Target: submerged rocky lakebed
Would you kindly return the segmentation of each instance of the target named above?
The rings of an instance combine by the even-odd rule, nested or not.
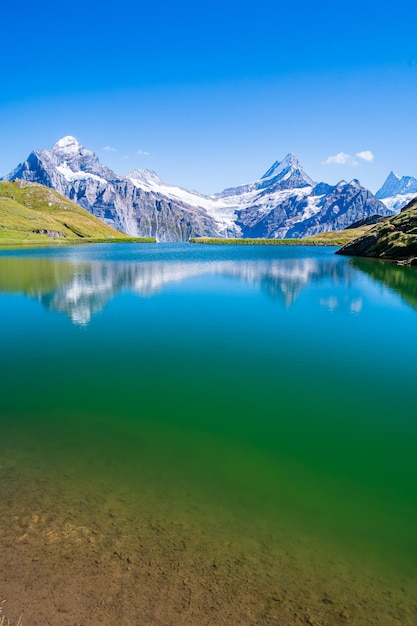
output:
[[[332,248],[245,246],[193,246],[189,244],[105,245],[0,252],[0,373],[2,453],[0,463],[1,600],[4,614],[14,622],[23,612],[23,625],[172,624],[377,625],[417,623],[416,543],[417,481],[415,391],[416,370],[417,270],[372,260],[337,257]]]

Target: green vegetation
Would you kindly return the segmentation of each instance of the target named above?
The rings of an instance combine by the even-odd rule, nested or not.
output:
[[[417,198],[409,203],[399,214],[388,219],[372,227],[368,232],[344,246],[337,252],[341,254],[356,256],[373,257],[384,259],[406,260],[411,262],[412,258],[417,256]]]
[[[83,208],[67,199],[53,190],[37,184],[17,180],[13,182],[0,181],[0,246],[44,244],[71,244],[76,243],[155,242],[153,238],[133,238],[109,226]]]
[[[375,281],[380,283],[397,293],[409,304],[417,309],[417,290],[416,269],[408,267],[401,267],[396,264],[386,262],[382,260],[357,257],[351,260],[353,266],[368,275]]]
[[[276,245],[305,246],[309,245],[318,246],[341,246],[351,241],[359,235],[365,234],[371,227],[365,225],[365,227],[340,231],[331,231],[317,234],[313,236],[300,239],[271,239],[261,238],[257,239],[245,238],[214,238],[208,237],[190,238],[190,243],[213,244],[251,245]]]

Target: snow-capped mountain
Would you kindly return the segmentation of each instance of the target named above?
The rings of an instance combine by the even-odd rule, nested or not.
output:
[[[185,241],[194,236],[249,237],[283,238],[288,237],[302,237],[325,231],[342,229],[354,222],[374,214],[389,215],[393,212],[377,199],[355,179],[349,183],[342,181],[335,186],[314,182],[304,171],[294,154],[289,154],[281,161],[276,161],[262,177],[250,183],[208,196],[163,182],[154,171],[137,169],[125,176],[119,176],[102,164],[94,153],[80,145],[74,137],[65,137],[56,143],[52,149],[32,152],[27,160],[6,176],[7,180],[21,178],[51,187],[79,204],[114,227],[135,236],[153,236],[162,241]]]
[[[417,196],[417,179],[411,176],[398,176],[395,172],[391,171],[382,187],[377,192],[375,196],[379,199],[389,208],[394,212],[398,212],[410,201]]]
[[[131,182],[143,190],[155,192],[175,200],[180,200],[194,207],[204,208],[217,224],[222,236],[276,238],[294,237],[298,238],[330,230],[339,230],[347,227],[353,222],[375,214],[389,215],[393,212],[388,209],[356,180],[350,182],[342,181],[335,186],[314,182],[304,171],[294,154],[289,154],[281,162],[277,161],[261,178],[251,183],[234,188],[230,188],[212,196],[206,196],[164,183],[155,173],[148,170],[138,170],[127,175]]]
[[[74,137],[65,137],[56,143],[51,150],[33,151],[25,161],[5,177],[6,181],[20,178],[48,186],[82,206],[107,223],[116,228],[134,236],[155,236],[161,240],[180,240],[187,241],[190,237],[208,234],[215,236],[219,235],[218,226],[203,208],[191,207],[180,200],[175,200],[133,184],[128,178],[120,176],[101,164],[97,156],[91,151],[84,148]]]

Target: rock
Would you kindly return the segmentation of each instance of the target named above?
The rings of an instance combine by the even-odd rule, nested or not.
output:
[[[364,256],[396,260],[405,265],[417,265],[417,198],[411,202],[397,215],[387,219],[376,225],[365,235],[348,243],[339,250],[337,254],[342,254],[356,256]]]

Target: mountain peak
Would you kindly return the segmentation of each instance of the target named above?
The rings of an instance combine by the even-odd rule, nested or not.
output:
[[[398,174],[391,170],[390,174],[388,175],[387,180],[401,180],[401,178]]]
[[[269,185],[277,183],[284,184],[286,188],[306,187],[314,184],[312,180],[304,171],[302,166],[295,155],[295,154],[289,152],[282,161],[276,161],[265,174],[261,177],[262,186]]]
[[[50,161],[52,166],[57,168],[61,175],[67,178],[73,178],[73,174],[83,177],[86,173],[95,175],[108,180],[116,179],[118,176],[107,167],[101,164],[98,157],[93,151],[82,146],[78,140],[72,136],[65,136],[55,143],[50,150],[44,150],[39,153],[42,157]]]
[[[282,172],[290,170],[295,170],[297,169],[302,170],[302,167],[294,153],[288,153],[282,161],[276,161],[261,178],[264,179],[269,178],[273,176],[278,176]]]
[[[398,195],[414,193],[417,193],[417,179],[410,176],[403,176],[401,177],[392,171],[391,171],[383,185],[375,194],[377,198],[382,199],[392,198]]]
[[[65,136],[55,143],[52,148],[52,152],[64,152],[71,153],[78,152],[82,147],[78,140],[72,136]]]

